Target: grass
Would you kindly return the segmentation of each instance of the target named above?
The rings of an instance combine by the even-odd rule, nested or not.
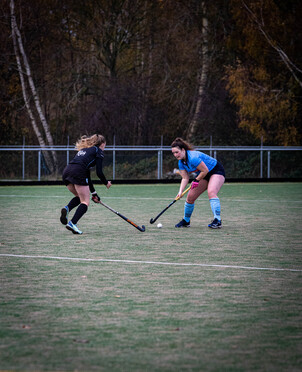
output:
[[[212,217],[206,194],[197,201],[190,229],[175,230],[174,226],[182,217],[184,200],[178,201],[160,218],[164,228],[158,229],[149,223],[150,218],[155,216],[173,200],[177,193],[178,185],[114,185],[109,191],[101,186],[97,187],[105,203],[139,224],[147,227],[143,234],[102,206],[93,204],[78,225],[85,233],[81,236],[73,235],[59,223],[59,211],[71,197],[65,186],[20,186],[0,187],[1,226],[0,257],[1,298],[0,305],[0,369],[18,371],[285,371],[297,371],[302,369],[302,302],[301,298],[302,258],[301,254],[302,240],[302,187],[300,183],[249,184],[225,184],[219,194],[222,206],[223,229],[217,231],[206,228]]]

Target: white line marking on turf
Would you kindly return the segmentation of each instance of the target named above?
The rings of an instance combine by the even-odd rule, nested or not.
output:
[[[205,267],[226,268],[237,269],[254,270],[277,271],[298,272],[302,272],[302,269],[278,268],[254,267],[235,265],[208,264],[194,263],[177,263],[169,262],[147,261],[130,260],[108,259],[86,258],[64,257],[52,256],[30,255],[4,254],[0,254],[0,256],[5,257],[27,258],[38,259],[61,260],[75,261],[92,262],[106,262],[138,264],[162,265],[173,266],[186,266]]]
[[[302,203],[302,200],[286,200],[258,199],[245,199],[227,198],[223,198],[221,199],[225,201],[240,202],[257,202],[264,203],[262,202],[275,203]],[[173,198],[155,197],[154,197],[122,197],[106,196],[101,199],[134,200],[168,200],[172,202]],[[52,196],[44,195],[20,195],[14,194],[8,195],[2,194],[4,195],[0,195],[0,199],[1,197],[10,198],[17,198],[15,197],[22,198],[44,198],[42,199],[49,198],[65,198],[66,200],[66,196],[62,196],[56,195],[58,196],[50,195]],[[204,200],[199,200],[199,202],[208,202],[207,198]]]

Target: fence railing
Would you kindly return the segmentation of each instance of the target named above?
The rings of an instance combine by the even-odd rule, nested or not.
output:
[[[221,157],[227,152],[232,154],[246,152],[251,152],[259,155],[258,169],[260,178],[264,178],[264,167],[266,170],[266,178],[271,178],[271,163],[272,153],[278,152],[294,152],[300,159],[302,154],[302,146],[228,146],[198,146],[194,149],[207,153],[217,159],[217,153]],[[35,162],[36,170],[36,175],[39,182],[41,180],[43,157],[43,151],[53,151],[65,153],[65,160],[63,166],[69,163],[70,158],[77,152],[73,146],[47,146],[42,148],[38,146],[23,145],[25,146],[0,146],[0,153],[7,152],[20,153],[20,159],[22,171],[22,179],[25,180],[26,157],[26,153],[31,152],[36,153],[36,161],[30,160],[32,167]],[[117,155],[120,153],[128,154],[129,152],[134,153],[145,152],[143,154],[150,153],[156,156],[157,160],[157,170],[155,178],[159,180],[163,178],[163,162],[164,154],[168,152],[171,157],[171,146],[114,146],[107,146],[105,150],[106,154],[111,154],[112,178],[114,180],[118,177],[117,168]],[[301,163],[296,161],[290,166],[298,168],[302,176]],[[10,165],[0,160],[2,169]],[[233,166],[230,156],[225,160]],[[266,167],[263,161],[266,156]],[[224,161],[223,162],[226,169],[228,168]],[[240,166],[240,161],[237,160],[238,166]],[[126,159],[126,155],[122,158]]]

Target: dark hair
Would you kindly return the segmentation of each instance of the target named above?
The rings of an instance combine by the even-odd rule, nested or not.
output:
[[[179,137],[178,137],[172,142],[171,147],[180,147],[178,148],[188,150],[192,150],[194,149],[193,146],[181,138]]]

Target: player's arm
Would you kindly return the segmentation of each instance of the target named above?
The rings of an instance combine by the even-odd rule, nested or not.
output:
[[[208,168],[204,162],[203,161],[197,166],[197,170],[201,171],[200,172],[196,178],[194,179],[198,182],[206,176],[209,171]]]
[[[92,193],[95,192],[95,189],[91,179],[90,171],[88,168],[87,175],[88,183],[90,192]]]
[[[180,174],[182,178],[180,185],[179,191],[176,197],[179,198],[185,189],[186,186],[189,182],[189,175],[187,171],[185,170],[180,170]]]
[[[99,156],[96,160],[96,173],[99,178],[105,186],[109,189],[111,186],[111,181],[107,181],[107,180],[103,172],[102,167],[102,158],[99,158]]]
[[[102,158],[96,158],[96,173],[99,178],[105,186],[109,189],[111,185],[111,182],[107,180],[102,170]],[[91,181],[90,176],[90,171],[89,173],[89,177],[88,179],[90,190],[92,194],[92,201],[96,203],[100,202],[100,198],[96,192]],[[90,179],[90,183],[89,181]]]
[[[90,170],[88,170],[88,181],[89,189],[92,195],[92,201],[96,203],[98,203],[100,200],[100,198],[95,190],[94,186],[91,179]]]
[[[203,179],[207,174],[209,171],[205,163],[203,161],[197,166],[197,170],[201,171],[200,172],[192,182],[191,187],[193,189],[197,187],[199,183],[199,181]]]

